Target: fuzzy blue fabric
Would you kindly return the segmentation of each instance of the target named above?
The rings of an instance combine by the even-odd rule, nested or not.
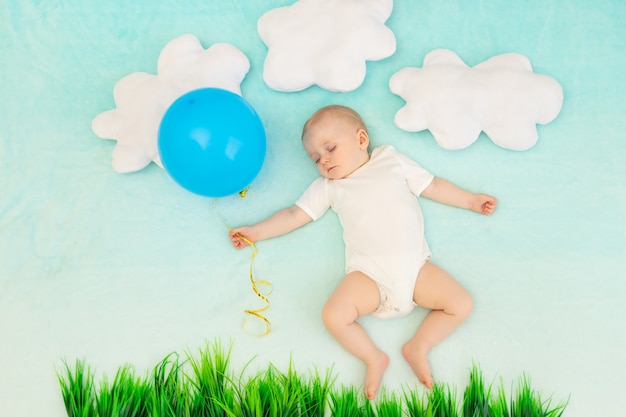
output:
[[[626,3],[614,0],[555,2],[448,1],[422,2],[397,1],[385,25],[395,33],[396,53],[380,61],[368,61],[364,83],[352,91],[339,94],[314,86],[297,93],[277,92],[265,84],[262,70],[268,49],[257,32],[257,20],[269,10],[294,3],[289,0],[230,1],[212,0],[167,1],[33,2],[10,0],[0,13],[0,416],[65,416],[56,373],[63,359],[85,358],[101,374],[112,376],[120,365],[131,362],[141,375],[171,351],[193,350],[214,338],[233,341],[232,361],[236,370],[258,354],[249,369],[264,368],[269,361],[284,369],[292,358],[298,369],[333,367],[341,383],[362,385],[364,366],[344,351],[324,329],[319,315],[323,303],[343,275],[343,246],[339,223],[333,213],[291,234],[259,243],[254,275],[274,284],[268,316],[274,329],[262,339],[241,330],[245,309],[260,305],[250,287],[248,272],[251,250],[233,250],[219,214],[232,226],[254,222],[295,201],[317,174],[300,144],[300,128],[311,113],[325,104],[338,103],[356,108],[368,124],[373,145],[391,144],[435,174],[469,189],[497,195],[500,205],[490,218],[423,200],[427,238],[437,263],[457,278],[475,297],[475,309],[469,320],[429,355],[436,380],[458,386],[465,384],[472,362],[479,363],[487,379],[498,374],[510,382],[526,371],[536,389],[560,399],[572,395],[567,416],[619,415],[626,407],[622,390],[626,368],[623,357],[626,280],[626,146],[624,139]],[[236,195],[220,199],[214,212],[214,201],[184,191],[155,163],[133,174],[121,174],[110,168],[115,141],[102,140],[90,128],[95,116],[114,108],[113,87],[122,77],[135,72],[156,73],[158,56],[167,43],[186,33],[195,35],[204,48],[223,41],[241,50],[251,63],[240,89],[265,124],[268,148],[264,165],[243,199]],[[389,91],[389,78],[402,68],[419,65],[428,52],[438,48],[452,49],[470,68],[500,53],[520,53],[532,62],[534,71],[557,79],[565,91],[562,111],[552,123],[538,127],[539,143],[527,151],[514,152],[495,145],[483,134],[468,148],[452,152],[439,147],[429,131],[407,132],[394,125],[394,116],[405,102]],[[407,317],[385,321],[365,317],[361,322],[392,361],[382,383],[391,390],[418,382],[400,353],[400,346],[412,335],[427,312],[418,308]]]

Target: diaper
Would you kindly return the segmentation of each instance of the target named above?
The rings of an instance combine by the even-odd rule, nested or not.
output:
[[[404,306],[399,306],[395,305],[390,298],[386,288],[382,285],[376,281],[377,286],[379,290],[381,300],[380,304],[377,308],[371,315],[380,319],[386,319],[405,316],[409,314],[413,310],[416,305],[414,302]]]

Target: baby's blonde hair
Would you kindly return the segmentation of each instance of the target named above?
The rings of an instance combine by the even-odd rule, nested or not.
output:
[[[340,118],[352,123],[359,129],[364,129],[367,133],[367,128],[362,118],[356,111],[349,107],[341,105],[329,105],[319,109],[309,117],[303,127],[301,139],[304,140],[306,134],[311,126],[329,116],[332,116]]]

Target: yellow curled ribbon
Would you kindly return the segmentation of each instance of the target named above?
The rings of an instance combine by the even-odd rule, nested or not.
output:
[[[270,321],[262,314],[265,311],[270,308],[270,302],[266,295],[265,295],[259,291],[258,286],[263,285],[269,288],[267,295],[270,295],[272,291],[272,285],[269,281],[255,279],[253,275],[253,263],[258,251],[258,249],[254,242],[251,241],[243,235],[239,234],[239,237],[252,247],[253,251],[250,262],[249,275],[253,292],[266,304],[258,309],[247,309],[243,312],[261,320],[265,323],[266,329],[260,336],[264,336],[270,333],[271,329]],[[216,197],[214,204],[214,210],[217,216],[228,229],[230,231],[234,230],[222,217],[217,210],[218,200]],[[247,189],[240,191],[239,195],[244,198],[247,192]],[[246,318],[242,326],[245,328],[248,321]]]

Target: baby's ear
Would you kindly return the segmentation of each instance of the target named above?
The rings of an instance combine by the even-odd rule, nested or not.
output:
[[[368,148],[369,144],[369,136],[366,130],[364,129],[359,129],[357,133],[358,135],[359,140],[360,148],[364,150]]]

